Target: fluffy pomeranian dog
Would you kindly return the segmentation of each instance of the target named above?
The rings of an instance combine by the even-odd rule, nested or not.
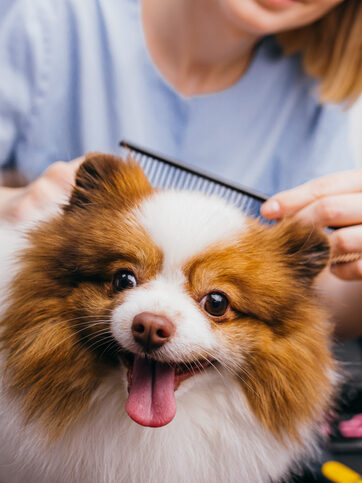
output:
[[[313,280],[329,261],[329,246],[325,234],[296,222],[282,222],[272,227],[262,226],[223,200],[195,192],[154,190],[137,163],[95,153],[89,156],[79,169],[69,202],[56,215],[25,232],[4,226],[1,231],[1,306],[0,481],[6,483],[117,483],[239,482],[258,483],[284,481],[300,461],[306,462],[316,447],[320,425],[331,398],[334,368],[329,348],[329,325],[316,297]]]

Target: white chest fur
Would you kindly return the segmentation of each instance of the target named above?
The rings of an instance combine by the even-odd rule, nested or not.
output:
[[[168,425],[162,428],[143,428],[132,421],[125,412],[125,389],[122,374],[113,374],[98,391],[87,414],[52,448],[46,447],[40,434],[35,427],[24,427],[14,401],[9,401],[1,394],[0,424],[2,429],[0,439],[1,454],[0,480],[9,483],[66,483],[91,483],[198,482],[263,482],[276,481],[287,473],[288,468],[304,450],[286,441],[286,446],[281,445],[269,432],[262,428],[252,415],[236,381],[227,375],[211,371],[184,383],[193,385],[186,391],[181,389],[176,393],[178,409],[175,419]]]

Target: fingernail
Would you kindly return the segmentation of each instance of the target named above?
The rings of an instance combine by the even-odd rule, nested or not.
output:
[[[280,213],[280,205],[278,201],[270,199],[271,200],[266,201],[262,207],[262,213],[264,216],[273,218],[278,216]]]

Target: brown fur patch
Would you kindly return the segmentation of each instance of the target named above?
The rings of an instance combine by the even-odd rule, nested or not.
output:
[[[214,291],[220,291],[228,295],[232,308],[221,318],[209,317],[229,353],[229,363],[225,362],[237,375],[252,409],[261,422],[275,434],[281,436],[287,434],[298,438],[298,426],[320,418],[331,397],[331,385],[328,373],[333,366],[329,349],[330,328],[326,320],[326,315],[317,302],[313,287],[313,279],[326,265],[329,255],[329,247],[326,236],[321,232],[298,223],[284,222],[272,228],[263,227],[252,221],[248,230],[242,233],[238,242],[214,246],[201,256],[191,261],[185,269],[190,281],[189,290],[197,300]]]
[[[12,285],[11,304],[1,323],[3,328],[1,341],[6,357],[6,369],[10,392],[22,400],[27,421],[39,421],[44,424],[51,439],[59,436],[86,408],[93,393],[109,370],[117,361],[117,348],[110,337],[109,324],[110,311],[123,295],[111,293],[112,277],[121,268],[132,270],[141,283],[153,278],[162,266],[162,255],[142,228],[134,222],[132,211],[143,198],[152,194],[152,189],[140,168],[134,163],[125,163],[119,159],[97,155],[89,158],[79,169],[76,184],[70,202],[64,209],[64,214],[42,224],[29,234],[30,247],[22,254],[19,264],[21,268]]]
[[[153,190],[146,176],[143,171],[136,162],[130,159],[125,162],[120,158],[114,156],[96,153],[91,153],[86,156],[86,160],[81,164],[77,172],[75,184],[69,204],[65,208],[66,211],[74,211],[75,208],[88,208],[90,204],[98,203],[104,206],[108,206],[114,209],[114,197],[116,193],[118,203],[125,209],[133,206],[133,204],[152,194]]]

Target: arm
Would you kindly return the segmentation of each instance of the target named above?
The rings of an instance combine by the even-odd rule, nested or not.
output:
[[[20,194],[23,189],[24,188],[12,188],[0,187],[0,219],[1,219],[5,218],[5,214],[7,210],[7,206],[8,208]]]
[[[6,164],[10,158],[14,159],[16,165],[17,150],[27,137],[29,127],[34,120],[34,115],[43,99],[48,77],[49,36],[46,30],[49,26],[48,17],[53,5],[45,0],[17,0],[1,23],[0,42],[0,166]],[[74,174],[83,157],[68,163],[59,162],[52,165],[42,176],[24,188],[10,188],[0,187],[0,220],[15,221],[27,221],[41,212],[49,209],[65,200],[74,181]]]
[[[42,176],[24,188],[12,188],[0,187],[0,220],[6,220],[12,222],[27,221],[37,215],[50,210],[55,206],[66,201],[69,194],[74,183],[75,173],[84,158],[82,157],[69,162],[57,162],[51,165]]]
[[[332,321],[335,325],[335,335],[342,339],[362,336],[362,281],[344,281],[334,275],[329,270],[325,270],[319,277],[317,281],[317,286],[326,304],[326,306],[332,315]]]
[[[332,259],[347,254],[361,254],[361,259],[348,263],[332,263],[329,270],[322,274],[318,282],[319,287],[336,324],[336,334],[343,337],[362,336],[362,169],[356,169],[339,174],[335,174],[314,180],[296,188],[277,194],[265,203],[262,209],[263,215],[271,219],[279,219],[285,217],[295,217],[309,223],[323,227],[332,226],[340,228],[329,235],[332,249]]]

